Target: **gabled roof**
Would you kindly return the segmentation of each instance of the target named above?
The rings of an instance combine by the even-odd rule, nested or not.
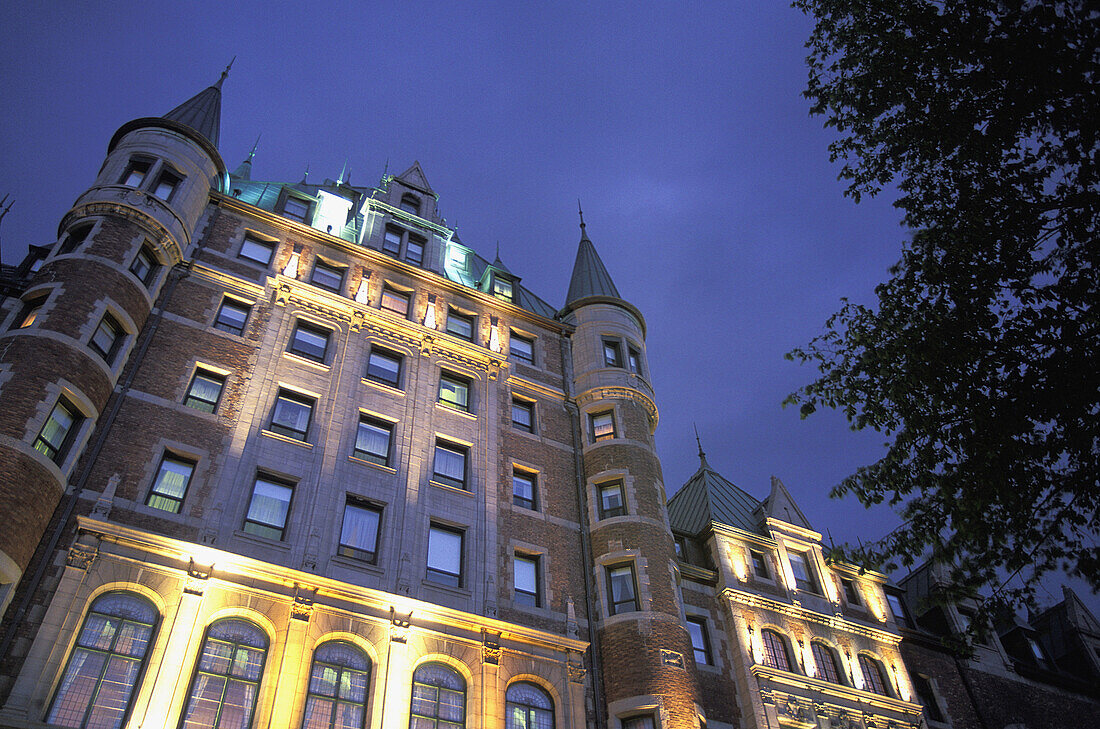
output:
[[[408,186],[434,196],[435,194],[427,180],[425,175],[418,161],[414,161],[413,165],[399,175],[397,175],[394,179]]]
[[[219,142],[220,126],[221,86],[227,74],[228,68],[216,83],[205,89],[165,114],[162,118],[180,123],[196,131],[217,147]]]
[[[801,511],[780,479],[772,475],[771,480],[771,491],[764,503],[764,514],[777,519],[805,529],[813,530],[807,519]]]
[[[747,531],[759,533],[759,519],[755,512],[760,506],[760,502],[741,489],[724,478],[710,467],[702,453],[700,468],[668,502],[668,513],[672,530],[696,536],[706,530],[711,522],[716,522]]]

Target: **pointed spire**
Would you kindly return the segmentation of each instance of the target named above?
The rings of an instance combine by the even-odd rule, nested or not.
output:
[[[232,65],[232,60],[216,82],[165,114],[162,118],[182,124],[197,132],[216,147],[219,141],[220,127],[221,87]]]
[[[701,441],[698,432],[697,426],[693,423],[693,427],[695,431],[695,435],[698,447],[698,455],[700,459],[700,469],[710,469],[709,463],[707,462],[706,455],[701,445]]]
[[[621,298],[617,289],[587,234],[582,211],[578,200],[578,207],[580,218],[581,237],[566,299],[566,307],[581,299],[597,296]]]
[[[261,134],[257,135],[257,139],[247,157],[232,174],[233,177],[244,180],[251,180],[252,162],[256,153]]]
[[[578,211],[580,219],[581,240],[588,240],[586,231],[586,227],[583,216],[583,210],[581,206],[581,202],[578,197]]]
[[[345,178],[346,173],[347,175],[347,159],[345,159],[341,172],[336,182],[337,186],[344,184]]]

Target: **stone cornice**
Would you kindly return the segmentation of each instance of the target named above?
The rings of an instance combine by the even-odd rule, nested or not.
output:
[[[651,432],[655,431],[659,419],[659,415],[657,407],[653,400],[643,393],[635,389],[621,386],[601,386],[586,390],[575,398],[579,407],[583,407],[589,403],[609,399],[632,400],[638,403],[645,409],[650,422]]]
[[[760,595],[731,588],[726,588],[723,593],[731,602],[753,608],[768,610],[796,619],[829,627],[830,629],[864,637],[889,646],[895,646],[903,639],[900,635],[884,630],[860,624],[837,615],[828,615],[803,608],[799,605],[783,602]]]

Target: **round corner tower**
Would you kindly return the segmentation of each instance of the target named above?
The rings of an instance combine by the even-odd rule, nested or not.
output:
[[[217,150],[223,75],[217,82],[163,116],[138,119],[125,123],[115,134],[94,184],[77,199],[60,223],[57,244],[16,302],[9,302],[0,339],[0,512],[8,520],[0,535],[0,615],[6,608],[61,498],[77,475],[76,465],[138,339],[169,270],[183,259],[213,190],[222,190],[227,169]]]
[[[582,461],[595,609],[594,619],[609,726],[618,727],[624,718],[651,716],[661,729],[698,727],[697,694],[691,640],[682,620],[673,539],[668,526],[662,471],[653,440],[658,417],[646,361],[644,317],[636,307],[622,299],[586,233],[582,217],[580,243],[565,306],[559,316],[575,327],[571,339],[573,391],[580,417]]]

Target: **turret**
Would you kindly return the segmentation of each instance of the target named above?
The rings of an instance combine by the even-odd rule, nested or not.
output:
[[[692,645],[682,617],[676,579],[674,543],[668,528],[663,477],[653,438],[658,418],[646,362],[644,317],[636,307],[622,299],[588,235],[581,215],[581,238],[565,305],[559,316],[575,327],[572,340],[573,391],[581,419],[581,437],[590,551],[595,589],[595,626],[610,726],[618,726],[616,719],[651,716],[660,727],[698,727]]]

